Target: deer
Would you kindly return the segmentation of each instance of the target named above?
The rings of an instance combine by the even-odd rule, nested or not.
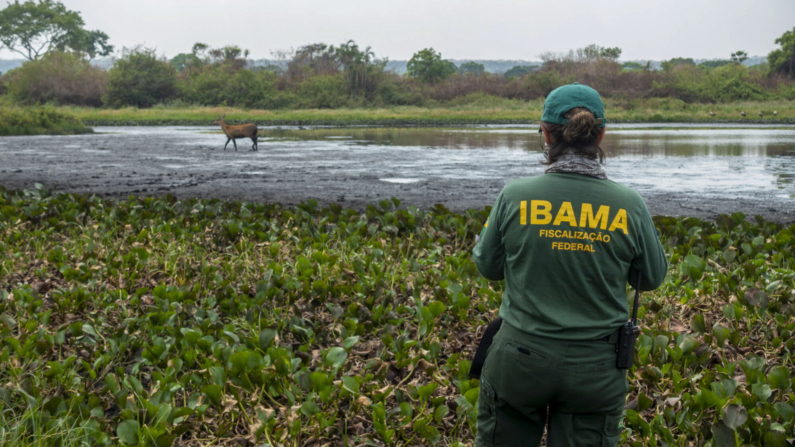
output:
[[[231,125],[227,125],[224,121],[226,115],[217,117],[213,124],[220,124],[222,130],[228,139],[224,147],[224,152],[231,140],[237,152],[236,139],[243,138],[250,138],[253,143],[251,151],[255,151],[258,150],[257,139],[258,139],[257,134],[258,130],[256,124]]]

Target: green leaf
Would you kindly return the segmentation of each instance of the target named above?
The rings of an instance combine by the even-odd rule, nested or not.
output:
[[[729,429],[735,430],[742,426],[746,422],[747,418],[747,412],[746,408],[740,405],[736,404],[731,404],[724,408],[723,422]]]
[[[118,393],[120,388],[116,377],[115,374],[111,373],[105,376],[105,383],[111,393],[115,395],[117,393]]]
[[[700,346],[700,342],[696,339],[692,337],[685,337],[679,345],[679,346],[682,351],[683,356],[686,356],[693,352]]]
[[[317,404],[313,401],[310,400],[303,403],[301,407],[301,413],[308,417],[310,417],[320,412],[320,409]]]
[[[441,423],[443,418],[449,413],[449,409],[447,405],[443,404],[442,404],[438,406],[437,406],[434,412],[434,420],[439,424]]]
[[[425,385],[418,388],[418,394],[422,400],[426,399],[434,393],[438,386],[438,384],[434,382]]]
[[[208,369],[212,378],[214,384],[220,386],[224,386],[226,379],[226,374],[225,369],[221,366],[213,366]]]
[[[230,356],[229,361],[232,364],[233,368],[232,372],[234,377],[244,372],[246,372],[248,364],[252,354],[250,351],[245,350],[245,351],[236,352]]]
[[[764,443],[765,447],[784,447],[788,446],[786,438],[786,432],[778,430],[771,430],[764,435]]]
[[[771,395],[772,395],[772,391],[770,387],[766,383],[758,382],[752,385],[752,393],[760,398],[763,402],[767,402]]]
[[[359,384],[354,377],[343,376],[341,380],[344,388],[351,393],[355,394],[359,392]]]
[[[772,294],[781,284],[781,280],[776,280],[767,285],[766,288],[765,288],[767,292]]]
[[[344,348],[338,347],[331,347],[326,356],[326,362],[334,368],[338,368],[342,366],[345,362],[347,358],[347,352]]]
[[[121,441],[128,445],[139,445],[139,423],[134,420],[125,420],[118,425],[116,430],[117,435]]]
[[[358,336],[353,336],[345,339],[343,343],[343,348],[347,351],[348,351],[358,342],[360,337]]]
[[[691,327],[693,331],[703,335],[706,331],[706,325],[704,317],[702,314],[695,314],[691,320]]]
[[[401,414],[406,417],[410,419],[413,416],[414,410],[413,406],[410,403],[406,402],[402,402],[399,407]]]
[[[466,392],[464,396],[469,404],[473,407],[475,407],[478,401],[479,395],[479,388],[472,388]]]
[[[648,397],[644,394],[643,393],[639,393],[638,398],[638,412],[642,412],[647,409],[650,408],[653,403],[652,399]]]
[[[85,333],[94,336],[95,338],[99,338],[95,330],[92,325],[87,324],[83,324],[82,329],[83,333]]]
[[[787,422],[791,421],[795,415],[795,411],[792,406],[786,403],[782,402],[778,402],[774,404],[776,410],[784,421]]]
[[[720,422],[713,424],[711,429],[714,441],[713,444],[714,447],[737,447],[737,442],[734,430],[733,430]]]
[[[771,388],[784,391],[790,387],[790,373],[788,368],[783,366],[777,366],[773,367],[768,375],[768,380]]]
[[[6,314],[2,314],[1,316],[0,314],[0,323],[2,323],[5,325],[10,329],[14,329],[16,326],[16,320],[10,315]]]
[[[717,343],[718,347],[722,348],[724,345],[726,339],[727,339],[731,332],[730,330],[726,328],[716,324],[716,326],[712,328],[712,333]]]
[[[702,411],[720,406],[723,402],[717,395],[717,394],[710,390],[703,387],[694,397],[694,401],[700,404]]]
[[[275,330],[271,329],[266,329],[260,332],[258,340],[260,348],[264,351],[268,351],[267,350],[271,343],[275,338],[277,334]]]
[[[204,386],[201,390],[204,395],[209,399],[211,403],[218,407],[220,407],[222,403],[222,395],[223,389],[221,386],[213,384]]]

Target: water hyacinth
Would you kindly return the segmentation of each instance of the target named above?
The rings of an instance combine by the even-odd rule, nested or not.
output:
[[[313,200],[290,209],[271,204],[146,197],[115,201],[80,195],[52,194],[40,188],[21,192],[0,192],[0,443],[59,445],[363,445],[473,445],[479,382],[468,378],[470,360],[482,327],[496,315],[504,285],[480,278],[469,254],[489,210],[453,213],[441,206],[429,211],[403,206],[395,199],[358,211],[334,205],[321,209]],[[791,352],[795,346],[793,229],[738,214],[708,222],[689,218],[658,217],[655,221],[672,265],[662,288],[643,295],[639,314],[642,326],[625,414],[623,445],[788,445],[795,417]]]

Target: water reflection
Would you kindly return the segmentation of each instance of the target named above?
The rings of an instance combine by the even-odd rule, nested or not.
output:
[[[795,131],[768,127],[704,129],[670,127],[665,129],[640,129],[629,127],[609,129],[602,146],[608,156],[607,167],[610,178],[643,191],[695,193],[703,197],[721,198],[750,196],[761,191],[768,191],[775,196],[788,199],[795,196]],[[540,174],[544,168],[539,164],[542,143],[536,127],[526,126],[521,128],[348,128],[268,129],[265,133],[272,143],[310,145],[316,150],[359,150],[363,157],[365,152],[378,151],[388,158],[407,156],[414,162],[404,161],[405,170],[400,175],[422,172],[433,177],[457,178],[463,176],[470,178],[488,178],[496,175],[508,178]],[[472,163],[478,164],[479,169],[461,167]],[[498,172],[488,169],[495,163],[499,165]]]
[[[715,129],[609,129],[602,145],[609,157],[636,156],[669,157],[705,156],[762,157],[795,155],[795,131],[777,128],[737,129],[733,128]],[[328,141],[333,144],[346,144],[352,147],[363,146],[388,146],[421,147],[432,149],[500,149],[540,152],[542,142],[535,128],[508,129],[380,128],[313,128],[309,129],[270,129],[265,131],[266,138],[284,141]]]

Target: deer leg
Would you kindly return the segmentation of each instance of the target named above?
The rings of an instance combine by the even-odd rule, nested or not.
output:
[[[231,140],[229,137],[224,147],[224,151],[225,151],[227,147],[230,140]]]
[[[234,139],[232,139],[233,144],[235,148],[235,151],[237,151],[236,140]]]
[[[258,150],[257,142],[257,138],[258,137],[255,136],[251,137],[253,143],[252,148],[253,152],[254,151]]]

